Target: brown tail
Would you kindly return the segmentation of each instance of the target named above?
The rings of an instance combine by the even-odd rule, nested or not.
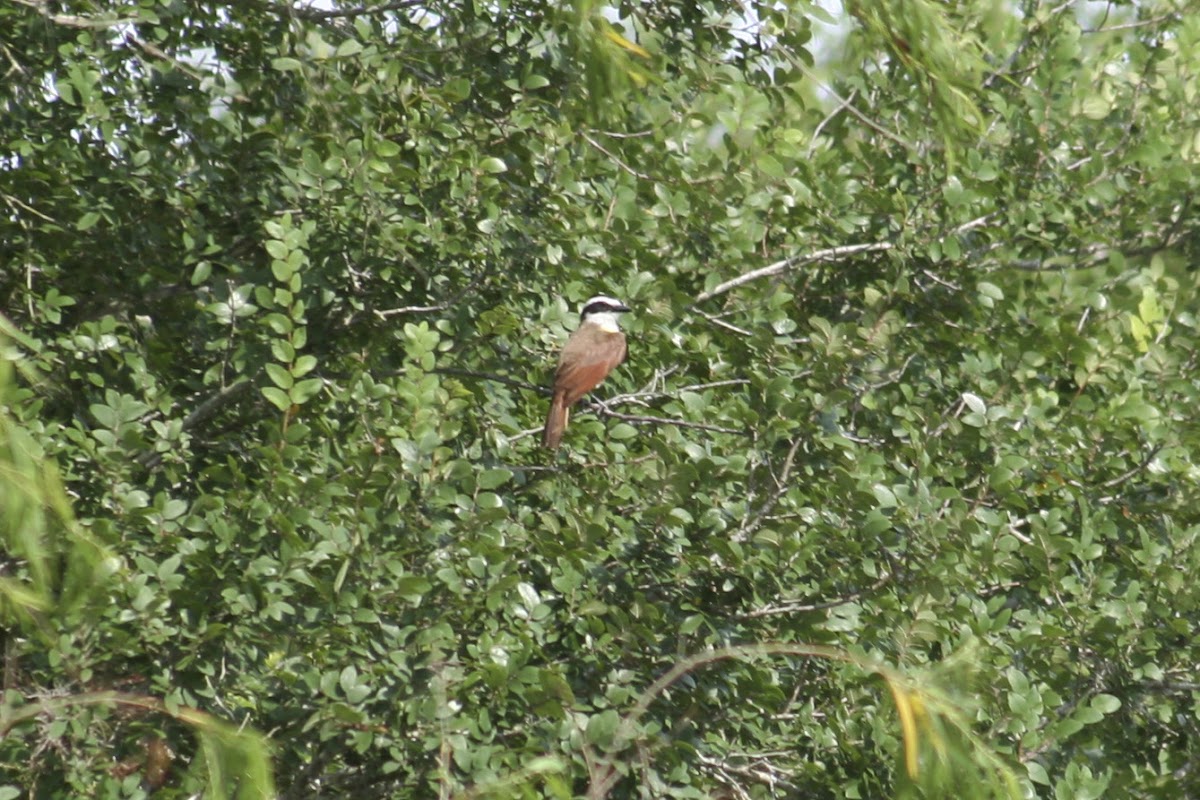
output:
[[[569,413],[565,401],[565,393],[559,392],[554,395],[545,424],[542,441],[543,446],[552,449],[556,449],[560,443],[567,424]]]

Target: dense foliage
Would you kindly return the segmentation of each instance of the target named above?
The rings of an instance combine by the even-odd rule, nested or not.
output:
[[[1199,792],[1200,536],[1197,347],[1200,19],[1180,2],[849,2],[836,19],[812,2],[428,2],[342,3],[15,0],[0,5],[0,295],[4,361],[0,464],[4,652],[0,797],[221,797],[871,797],[888,796],[1187,797]],[[537,446],[553,360],[584,299],[602,291],[627,301],[631,359],[574,415],[561,452]]]

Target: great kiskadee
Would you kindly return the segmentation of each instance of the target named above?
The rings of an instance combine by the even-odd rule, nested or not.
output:
[[[561,353],[553,385],[553,395],[543,434],[543,446],[554,449],[559,446],[568,420],[570,407],[600,383],[617,366],[625,359],[627,351],[626,340],[618,325],[618,314],[632,310],[618,300],[605,296],[594,296],[582,306],[580,324],[569,338]]]

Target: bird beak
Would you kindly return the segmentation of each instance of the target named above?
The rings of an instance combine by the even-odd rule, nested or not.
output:
[[[627,312],[631,312],[632,310],[629,306],[621,305],[614,310],[622,313]]]

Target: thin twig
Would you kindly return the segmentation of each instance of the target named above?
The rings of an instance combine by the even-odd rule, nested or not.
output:
[[[698,309],[695,309],[699,314],[715,325],[726,329],[743,336],[753,336],[752,332],[727,322],[717,316],[709,314]]]
[[[1120,475],[1104,482],[1099,485],[1103,488],[1111,488],[1125,482],[1146,468],[1153,460],[1162,449],[1164,445],[1156,445],[1142,461],[1142,462]]]
[[[436,313],[447,309],[455,304],[473,290],[487,277],[489,270],[485,268],[472,277],[472,278],[464,288],[449,298],[437,304],[425,306],[416,305],[382,310],[372,310],[378,318],[386,320],[391,317],[406,314]]]
[[[0,197],[3,197],[9,203],[20,207],[46,221],[51,223],[58,224],[57,220],[50,217],[16,197],[5,193],[0,193]]]
[[[611,159],[626,172],[642,180],[654,180],[649,176],[639,172],[632,168],[618,157],[585,133],[579,134],[592,146]]]
[[[841,100],[821,121],[816,127],[810,137],[809,146],[807,150],[807,156],[811,158],[815,149],[817,142],[824,127],[831,121],[844,109],[851,105],[858,95],[858,88],[851,92],[847,98]]]
[[[916,145],[906,140],[898,134],[886,128],[855,108],[851,100],[842,97],[830,86],[820,80],[805,63],[787,50],[782,50],[782,54],[821,90],[829,95],[839,102],[839,110],[843,108],[869,127],[881,135],[893,141],[906,149],[914,151],[918,149]]]

